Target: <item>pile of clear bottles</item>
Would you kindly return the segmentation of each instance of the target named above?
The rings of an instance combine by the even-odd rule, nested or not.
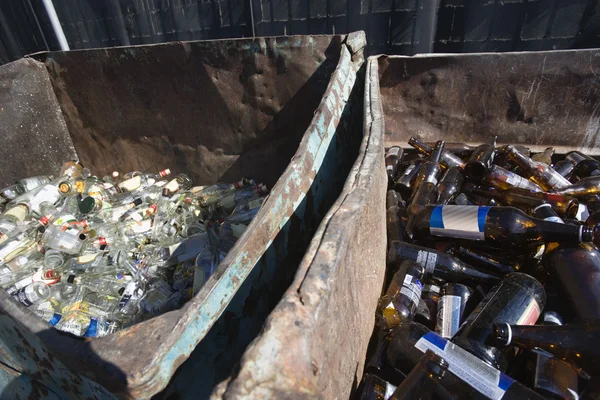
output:
[[[101,337],[160,314],[179,308],[203,286],[258,212],[268,192],[265,186],[246,178],[234,183],[219,183],[208,186],[193,186],[191,179],[183,173],[171,178],[169,169],[156,173],[132,172],[122,175],[115,171],[111,176],[98,177],[75,161],[63,165],[57,176],[39,176],[22,179],[0,191],[0,286],[19,303],[59,330],[85,337]]]

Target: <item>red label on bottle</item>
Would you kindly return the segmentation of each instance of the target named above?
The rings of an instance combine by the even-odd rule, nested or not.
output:
[[[540,315],[541,310],[536,300],[532,299],[527,307],[524,311],[519,319],[515,325],[534,325],[537,321]]]

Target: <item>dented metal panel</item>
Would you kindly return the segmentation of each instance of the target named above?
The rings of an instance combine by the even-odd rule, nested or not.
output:
[[[360,379],[368,342],[374,325],[374,310],[383,283],[385,267],[385,220],[384,199],[387,182],[383,162],[383,118],[378,98],[372,96],[367,85],[364,95],[364,134],[360,150],[340,196],[320,225],[290,287],[268,319],[262,333],[245,352],[238,374],[220,385],[213,393],[213,398],[299,398],[348,398],[353,387]],[[370,64],[366,72],[368,80],[377,79],[377,64]]]
[[[260,212],[200,292],[182,308],[97,340],[81,340],[51,329],[26,310],[14,306],[4,293],[0,293],[0,306],[5,319],[19,321],[14,331],[37,335],[40,347],[57,358],[50,357],[50,366],[63,365],[71,372],[69,378],[84,397],[95,393],[85,385],[89,381],[123,397],[147,398],[161,391],[198,345],[200,362],[189,366],[208,394],[215,383],[227,377],[247,345],[257,335],[265,319],[285,291],[312,236],[341,189],[359,148],[361,112],[355,113],[357,72],[363,62],[364,33],[345,36],[287,37],[189,43],[36,55],[46,65],[71,138],[83,163],[98,171],[109,172],[116,162],[122,162],[126,169],[159,169],[175,159],[174,171],[189,171],[196,182],[207,184],[220,180],[238,179],[247,174],[275,186]],[[16,352],[26,358],[7,357],[5,363],[19,372],[36,373],[22,350]],[[59,372],[39,382],[54,390],[63,372]],[[64,397],[79,397],[66,391]]]

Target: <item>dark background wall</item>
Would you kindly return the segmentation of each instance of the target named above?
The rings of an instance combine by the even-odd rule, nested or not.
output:
[[[369,44],[368,53],[411,54],[428,51],[443,52],[473,52],[539,50],[600,47],[600,12],[598,0],[332,0],[54,0],[55,7],[71,49],[157,43],[167,41],[194,40],[275,35],[343,33],[358,30],[366,30]],[[0,0],[0,63],[4,63],[37,51],[59,49],[41,0]]]

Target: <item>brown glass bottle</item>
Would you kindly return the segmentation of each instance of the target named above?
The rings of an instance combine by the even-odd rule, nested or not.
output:
[[[398,325],[400,322],[413,319],[419,303],[423,286],[424,269],[421,265],[409,260],[405,260],[400,265],[399,269],[394,275],[390,284],[384,295],[380,298],[378,308],[380,319],[380,326],[386,329],[390,329]]]
[[[535,192],[541,192],[542,190],[540,186],[533,182],[515,173],[496,165],[492,165],[486,176],[484,178],[482,182],[499,189],[520,188]]]
[[[463,349],[426,328],[422,325],[414,322],[403,323],[386,337],[387,345],[383,348],[381,362],[403,373],[408,374],[418,362],[425,351],[431,350],[447,361],[449,365],[447,374],[441,379],[440,384],[450,393],[455,394],[458,398],[481,399],[495,398],[504,400],[529,399],[542,400],[543,397],[489,365]]]
[[[414,181],[413,186],[413,195],[423,183],[428,182],[432,183],[437,185],[438,181],[437,179],[440,172],[441,171],[440,160],[444,147],[444,141],[438,141],[426,160],[421,166]]]
[[[389,400],[407,400],[422,399],[420,400],[432,399],[438,388],[441,380],[447,372],[449,364],[443,358],[431,351],[426,351],[425,353],[406,378],[398,387]],[[455,397],[450,396],[451,399]]]
[[[387,208],[386,213],[386,218],[388,241],[403,241],[406,228],[401,215],[403,208],[403,202],[397,192],[393,190],[389,190],[386,197],[386,204]]]
[[[446,237],[476,241],[482,241],[491,246],[502,248],[515,248],[530,244],[549,242],[569,243],[590,242],[594,239],[594,228],[550,222],[531,217],[519,209],[512,207],[488,207],[447,205],[443,206],[427,206],[413,220],[413,234],[416,239],[425,239],[433,237]]]
[[[430,329],[435,329],[437,310],[437,302],[438,304],[442,284],[440,280],[429,279],[424,285],[422,293],[422,297],[416,314],[415,315],[414,321],[421,323]]]
[[[424,160],[418,159],[409,164],[402,172],[397,175],[393,188],[407,198],[410,196],[413,190],[413,183],[417,175]]]
[[[498,324],[494,326],[493,335],[501,346],[514,346],[525,349],[539,348],[549,352],[559,358],[579,366],[592,376],[600,376],[600,349],[598,345],[600,338],[600,320],[589,320],[582,323],[557,326],[543,325],[523,326],[508,324]]]
[[[521,267],[521,262],[515,258],[510,260],[502,259],[498,256],[486,253],[479,249],[468,248],[460,245],[455,251],[455,256],[461,260],[477,268],[499,274],[505,274],[510,273]]]
[[[600,176],[594,176],[590,177],[584,178],[573,184],[559,189],[551,190],[549,192],[570,196],[577,198],[585,198],[589,196],[600,194]]]
[[[596,176],[600,175],[600,162],[597,160],[589,156],[578,151],[572,151],[565,156],[565,159],[571,162],[574,166],[574,174],[581,178],[592,176]]]
[[[409,260],[417,263],[425,268],[424,273],[426,278],[433,278],[449,282],[472,282],[476,283],[480,282],[495,283],[500,278],[496,275],[478,270],[445,252],[412,244],[405,242],[395,241],[390,243],[390,247],[387,260],[388,265],[393,265],[405,260]]]
[[[441,165],[447,168],[455,166],[463,169],[465,166],[465,162],[461,159],[455,155],[447,151],[443,151],[441,155],[440,161]],[[415,137],[411,137],[408,142],[408,144],[415,148],[419,152],[426,155],[430,155],[434,147],[428,145]]]
[[[581,244],[573,246],[558,246],[546,252],[541,260],[545,269],[555,277],[555,281],[573,307],[577,315],[583,319],[600,319],[600,251],[592,244]]]
[[[396,173],[398,165],[402,158],[403,154],[403,149],[398,146],[393,146],[388,149],[385,155],[385,160],[386,170],[388,177],[388,179],[391,183]]]
[[[571,184],[568,180],[546,164],[537,162],[519,152],[514,146],[508,145],[505,148],[506,153],[510,160],[516,163],[524,175],[536,183],[545,190],[561,189],[570,186]]]
[[[488,142],[480,145],[475,149],[466,163],[464,170],[466,176],[475,180],[481,180],[486,176],[493,163],[497,136],[492,136]]]
[[[518,208],[527,213],[531,214],[535,208],[545,203],[550,205],[558,214],[568,218],[572,218],[576,216],[579,208],[579,203],[575,198],[568,196],[553,193],[539,192],[533,192],[527,189],[513,188],[501,191],[491,189],[487,189],[479,187],[475,187],[471,189],[472,192],[484,197],[491,197],[497,200],[502,204]]]
[[[452,338],[459,328],[461,323],[467,302],[471,296],[471,292],[467,286],[456,283],[447,283],[442,288],[438,302],[437,315],[437,320],[435,330],[439,335],[447,339]]]
[[[546,294],[541,284],[531,276],[520,273],[510,273],[504,279],[488,292],[486,296],[473,311],[461,326],[452,339],[453,342],[501,371],[505,371],[508,366],[507,354],[495,347],[489,344],[488,338],[492,332],[492,325],[502,323],[525,325],[535,324],[545,304]]]
[[[575,167],[573,163],[566,159],[564,159],[557,162],[557,163],[553,165],[553,169],[559,173],[559,174],[568,179],[570,178],[573,173]]]
[[[457,142],[446,142],[445,146],[445,150],[459,157],[469,157],[478,146],[472,146],[465,143]],[[428,141],[427,145],[433,147],[434,143]]]
[[[578,375],[572,365],[557,358],[545,351],[540,349],[533,349],[530,351],[521,351],[517,357],[515,364],[515,368],[511,375],[513,377],[532,388],[545,397],[549,399],[560,400],[578,400]]]
[[[438,196],[437,203],[442,205],[450,203],[455,197],[459,193],[464,181],[464,177],[462,171],[457,167],[451,167],[446,170],[443,176],[440,180],[438,184]]]
[[[409,205],[407,209],[407,213],[410,218],[419,213],[423,210],[425,206],[435,204],[437,203],[438,195],[438,190],[436,184],[431,182],[424,182],[416,186],[416,190],[409,200]]]
[[[369,373],[365,373],[358,391],[354,399],[359,400],[388,400],[396,390],[396,386],[373,374]]]

